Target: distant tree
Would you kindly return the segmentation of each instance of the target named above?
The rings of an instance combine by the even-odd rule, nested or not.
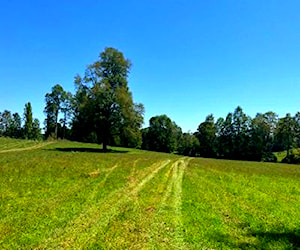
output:
[[[16,138],[20,138],[23,136],[21,124],[21,118],[19,114],[17,113],[13,113],[15,114],[11,115],[11,112],[7,110],[4,110],[4,112],[0,112],[0,136],[6,136]]]
[[[60,112],[62,108],[62,104],[66,98],[66,94],[62,86],[58,84],[56,84],[56,85],[52,87],[51,93],[47,93],[45,96],[45,100],[46,104],[44,111],[46,115],[45,126],[46,124],[46,131],[45,133],[46,137],[47,137],[54,133],[54,134],[57,139],[58,133],[58,120],[59,112]]]
[[[144,107],[142,104],[133,104],[132,99],[129,95],[128,98],[129,105],[123,105],[122,108],[123,108],[122,112],[124,117],[124,121],[120,124],[120,141],[119,145],[126,147],[141,147],[142,141],[141,127],[143,123]],[[122,102],[125,103],[127,102]]]
[[[32,139],[33,120],[32,114],[32,110],[31,103],[29,102],[25,104],[24,113],[24,120],[25,124],[24,125],[24,137],[27,139]]]
[[[211,114],[206,117],[206,118],[205,122],[201,123],[198,128],[196,135],[200,143],[200,155],[204,157],[215,157],[216,155],[216,128],[214,122],[214,118],[212,114]]]
[[[12,134],[9,136],[16,138],[21,138],[23,136],[22,131],[22,121],[20,115],[18,113],[14,113],[12,117],[12,123],[11,121],[10,132],[11,130],[10,134]]]
[[[250,154],[249,147],[248,148],[250,138],[249,135],[251,122],[251,118],[249,117],[245,114],[240,106],[238,106],[235,110],[233,114],[232,133],[233,131],[233,143],[234,159],[249,159],[249,152]]]
[[[251,156],[251,160],[264,161],[269,161],[272,157],[272,150],[274,142],[274,138],[276,126],[276,114],[272,112],[268,112],[264,114],[258,113],[254,119],[252,119],[251,127],[250,132],[250,139],[249,144]]]
[[[287,158],[289,158],[290,151],[293,147],[295,145],[296,139],[296,122],[294,118],[292,117],[290,113],[288,113],[284,118],[280,118],[278,122],[277,132],[276,137],[278,141],[282,144],[284,148],[287,152]]]
[[[199,141],[195,135],[191,133],[183,133],[183,134],[179,141],[178,149],[178,154],[187,156],[191,156],[193,157],[198,155],[200,151],[200,145]]]
[[[0,132],[1,136],[11,136],[10,133],[11,133],[10,129],[11,130],[12,119],[11,112],[7,110],[5,110],[1,113],[0,114]]]
[[[0,112],[0,136],[3,136],[4,134],[5,129],[3,119],[2,112]]]
[[[154,151],[165,152],[169,153],[177,150],[180,138],[182,134],[181,128],[177,126],[175,122],[171,121],[171,119],[165,115],[161,115],[159,116],[155,116],[150,119],[150,124],[149,128],[143,130],[143,140],[146,140],[143,143],[143,148]]]
[[[80,139],[85,138],[93,138],[99,143],[103,143],[103,150],[107,152],[107,145],[116,143],[129,146],[139,146],[141,139],[141,135],[140,128],[143,123],[143,115],[144,109],[141,104],[134,104],[131,92],[129,90],[127,80],[131,63],[121,52],[113,48],[106,48],[100,55],[99,60],[88,66],[85,73],[85,77],[75,76],[75,82],[77,89],[75,96],[75,112],[72,127],[75,137]]]
[[[39,140],[37,139],[41,139],[42,135],[41,134],[40,123],[38,119],[34,119],[33,121],[32,132],[32,139]]]
[[[217,144],[217,150],[218,148],[217,154],[219,158],[225,158],[232,159],[233,157],[233,126],[232,121],[233,117],[232,113],[228,113],[225,120],[221,118],[218,119],[216,124]]]
[[[67,124],[68,126],[69,121],[71,118],[73,111],[73,98],[72,93],[64,91],[62,98],[61,109],[62,115],[63,113],[63,118],[61,119],[62,129],[62,138],[65,138],[66,136]]]
[[[296,143],[296,147],[299,148],[300,148],[300,112],[297,112],[294,119],[295,119],[295,129]]]
[[[224,122],[225,122],[224,118],[220,117],[220,119],[219,117],[215,123],[216,137],[215,141],[216,155],[219,158],[224,158],[224,155],[221,140],[221,136],[223,132],[224,126]]]

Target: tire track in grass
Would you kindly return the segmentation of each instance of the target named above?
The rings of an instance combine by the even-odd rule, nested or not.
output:
[[[68,198],[73,194],[78,192],[83,188],[87,187],[87,182],[82,182],[77,185],[74,185],[74,183],[69,184],[69,185],[62,190],[55,196],[41,202],[39,204],[37,208],[28,214],[30,218],[32,214],[36,216],[38,210],[38,214],[42,214],[46,209],[55,208],[59,203],[63,201],[68,197]],[[112,167],[101,171],[98,173],[107,172],[102,180],[97,184],[89,198],[94,198],[96,194],[96,191],[98,191],[100,186],[104,184],[110,175],[118,166],[118,164],[117,164]]]
[[[237,178],[238,174],[237,176],[233,175],[236,173],[231,174],[220,170],[214,169],[208,169],[209,171],[218,175],[223,175],[231,182],[236,182],[239,186],[244,187],[245,187],[246,190],[251,189],[251,192],[255,191],[261,193],[265,198],[272,197],[276,196],[276,200],[280,199],[284,202],[288,202],[297,201],[296,197],[287,197],[286,195],[282,195],[282,193],[279,193],[277,189],[270,188],[270,184],[268,185],[268,189],[261,190],[263,187],[259,185],[255,185],[259,179],[257,178],[262,178],[261,176],[257,175],[252,177],[251,175],[248,179],[247,175],[242,176],[242,178]],[[271,183],[267,180],[272,178],[269,177],[271,176],[265,176],[266,180],[266,181],[264,182]],[[248,180],[247,182],[245,181]]]
[[[151,246],[150,248],[162,248],[183,249],[185,248],[183,232],[183,226],[181,209],[182,203],[182,181],[185,169],[187,166],[190,159],[188,160],[185,158],[181,158],[173,163],[170,169],[170,173],[168,177],[169,181],[166,188],[165,192],[163,196],[153,223],[154,226],[151,231],[151,237],[152,241],[150,242]]]
[[[252,202],[244,196],[246,194],[237,195],[232,192],[228,185],[224,186],[212,181],[211,179],[207,178],[201,176],[199,180],[203,183],[208,187],[210,186],[209,190],[213,190],[218,194],[218,198],[212,202],[211,198],[209,201],[211,205],[213,210],[221,217],[224,222],[224,228],[228,234],[235,240],[240,241],[242,236],[244,242],[248,243],[255,242],[255,237],[248,235],[249,225],[253,227],[259,226],[263,226],[278,225],[278,223],[285,223],[271,213],[264,209],[258,209],[256,203]],[[254,195],[256,193],[250,192]],[[229,203],[226,201],[232,201]],[[239,238],[236,236],[239,235]]]
[[[147,183],[156,176],[156,174],[170,163],[170,160],[166,160],[161,163],[156,165],[158,165],[158,166],[137,184],[128,194],[126,192],[125,194],[116,204],[115,202],[115,206],[111,205],[105,209],[103,210],[108,212],[103,214],[102,214],[101,218],[91,227],[83,234],[79,235],[83,237],[81,237],[77,238],[75,242],[75,247],[86,246],[87,245],[92,243],[94,238],[100,230],[99,229],[104,227],[108,224],[110,220],[121,212],[120,210],[123,205],[127,202],[133,199],[137,196],[138,193],[144,186]],[[103,229],[102,231],[104,234]],[[78,242],[78,246],[77,245]]]
[[[118,164],[115,164],[114,166],[106,170],[107,172],[104,177],[96,186],[93,191],[88,197],[89,200],[94,199],[98,192],[100,187],[106,182],[108,178],[118,166]],[[89,176],[91,174],[90,172]],[[103,172],[105,171],[100,171]]]
[[[260,190],[260,185],[255,185],[255,180],[250,182],[254,184],[249,186],[250,180],[246,185],[242,182],[242,178],[239,179],[230,175],[230,174],[215,170],[209,169],[212,174],[223,174],[227,179],[225,182],[217,183],[216,182],[212,183],[209,180],[205,180],[219,189],[224,190],[227,194],[231,196],[231,200],[238,200],[240,201],[235,203],[240,205],[238,206],[245,211],[251,211],[251,214],[255,214],[256,218],[269,218],[270,221],[278,222],[280,218],[277,218],[272,215],[273,209],[269,211],[265,208],[268,208],[267,204],[278,204],[278,199],[286,203],[286,200],[283,200],[280,194],[276,194],[276,197],[270,193],[265,192]],[[235,183],[235,191],[229,186],[224,183]],[[289,209],[291,206],[284,208],[288,209],[282,213],[290,213]],[[243,193],[239,193],[238,190],[243,190]],[[259,209],[263,206],[265,209]],[[277,202],[274,203],[275,199]],[[266,191],[270,192],[269,190]]]
[[[9,149],[5,150],[1,150],[0,153],[4,153],[13,152],[25,151],[37,149],[48,145],[54,143],[52,142],[46,142],[44,143],[43,143],[29,147],[21,148]]]
[[[75,194],[84,188],[89,188],[89,185],[93,183],[95,187],[93,189],[90,195],[86,197],[86,200],[94,199],[100,187],[104,184],[107,179],[111,174],[118,166],[118,163],[112,167],[103,170],[99,172],[99,177],[101,173],[103,177],[99,180],[95,179],[90,182],[88,181],[72,183],[67,186],[56,195],[55,196],[42,201],[36,204],[29,213],[25,213],[28,215],[20,220],[20,222],[23,223],[22,220],[24,220],[24,225],[26,225],[26,232],[30,231],[33,228],[38,227],[34,223],[30,223],[37,217],[43,216],[44,214],[48,213],[48,215],[62,204],[62,203],[67,202],[74,197],[74,193]],[[17,239],[17,235],[12,235]],[[89,176],[89,174],[86,175]]]
[[[130,197],[134,195],[165,166],[171,161],[166,159],[166,161],[155,163],[145,170],[148,170],[139,183],[131,183],[128,185],[113,191],[102,200],[101,200],[95,204],[91,205],[87,208],[76,218],[68,223],[67,227],[58,229],[56,235],[53,237],[48,239],[36,249],[55,248],[79,248],[86,245],[91,240],[92,240],[101,229],[108,224],[110,220],[120,212],[120,207],[127,202]]]
[[[0,151],[13,149],[16,148],[23,148],[27,146],[25,145],[35,145],[37,144],[36,141],[25,140],[21,139],[14,139],[11,141],[12,139],[10,139],[6,141],[1,140],[2,145],[0,145]]]
[[[51,199],[50,198],[50,202],[45,201],[45,202],[42,203],[48,207],[52,207],[65,199],[65,197],[71,194],[75,193],[79,191],[87,185],[88,184],[84,182],[80,184],[75,186],[73,184],[68,188],[59,193],[59,194]],[[95,197],[96,193],[99,189],[99,187],[105,183],[107,179],[118,166],[118,164],[117,164],[112,167],[101,171],[99,173],[107,172],[106,173],[103,179],[97,184],[92,193],[88,198],[94,199],[93,198]],[[72,189],[72,186],[74,186],[74,187]]]

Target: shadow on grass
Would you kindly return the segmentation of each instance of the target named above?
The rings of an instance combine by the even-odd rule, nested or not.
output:
[[[227,248],[234,249],[300,249],[300,229],[292,230],[283,229],[276,231],[276,230],[268,232],[258,231],[248,232],[243,236],[249,237],[253,237],[257,239],[251,242],[247,241],[247,242],[240,241],[236,239],[229,235],[225,234],[215,233],[212,238],[217,242],[219,242],[220,246]]]
[[[258,240],[258,242],[254,244],[248,243],[241,243],[237,246],[242,249],[271,249],[281,247],[279,248],[288,249],[300,249],[300,230],[294,230],[296,231],[274,232],[263,232],[259,231],[257,232],[252,232],[250,235],[254,237]]]
[[[253,234],[254,237],[258,237],[261,241],[272,242],[284,242],[289,245],[290,245],[291,249],[299,249],[300,247],[300,231],[298,230],[299,231],[295,231],[281,232],[283,233],[277,232],[258,232]]]
[[[127,153],[130,151],[122,150],[109,149],[106,151],[102,150],[104,149],[92,148],[83,148],[74,147],[70,148],[64,148],[46,149],[43,150],[47,150],[55,151],[66,152],[82,152],[99,153]]]

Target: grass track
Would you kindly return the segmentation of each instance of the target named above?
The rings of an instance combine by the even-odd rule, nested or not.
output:
[[[9,148],[10,151],[0,154],[0,249],[82,249],[121,249],[233,249],[237,248],[258,249],[300,249],[300,167],[291,165],[218,160],[180,157],[173,155],[116,148],[110,153],[99,153],[99,145],[64,142],[59,142],[45,145],[25,151],[13,150],[37,146],[0,137],[0,148]],[[4,143],[11,145],[5,147]]]
[[[44,142],[28,140],[17,139],[13,139],[2,137],[1,136],[0,145],[0,153],[14,152],[19,151],[27,150],[31,150],[39,148],[51,143],[52,142]]]

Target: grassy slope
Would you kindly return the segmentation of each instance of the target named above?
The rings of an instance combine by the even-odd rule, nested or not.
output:
[[[21,151],[0,152],[0,248],[23,248],[52,249],[60,247],[65,248],[125,248],[142,249],[163,248],[174,249],[229,248],[272,248],[287,249],[300,247],[300,167],[291,165],[185,158],[173,155],[124,149],[117,149],[110,153],[100,153],[97,145],[66,142],[58,142],[34,149]],[[18,143],[14,140],[0,138],[0,148],[10,149],[21,147],[28,142]]]
[[[37,147],[44,144],[46,142],[35,141],[31,140],[13,139],[5,137],[0,137],[0,152],[6,152],[8,151],[18,149],[16,150],[28,148]]]

